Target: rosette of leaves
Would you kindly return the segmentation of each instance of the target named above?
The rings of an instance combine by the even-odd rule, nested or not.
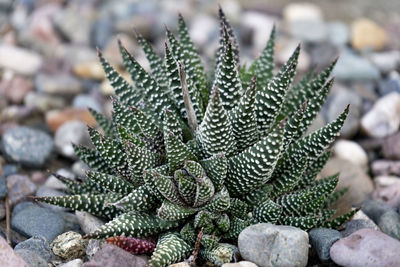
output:
[[[151,73],[147,73],[119,41],[123,62],[135,84],[130,84],[99,54],[106,76],[115,90],[112,119],[108,119],[101,114],[91,110],[101,129],[88,128],[93,147],[74,146],[76,153],[91,169],[83,183],[58,176],[68,187],[69,195],[58,197],[40,197],[39,201],[83,211],[110,219],[108,223],[86,236],[88,238],[106,238],[121,236],[134,238],[157,237],[158,241],[149,266],[164,266],[185,259],[193,249],[197,234],[202,227],[204,231],[199,256],[218,265],[234,260],[237,250],[234,245],[239,234],[245,227],[260,222],[290,225],[306,230],[316,227],[338,227],[353,215],[355,210],[336,218],[331,206],[345,191],[334,191],[338,181],[338,174],[316,180],[317,175],[329,158],[329,147],[338,135],[348,112],[348,107],[333,121],[315,132],[303,135],[318,113],[328,94],[333,82],[329,77],[336,61],[318,74],[310,72],[299,83],[292,85],[300,51],[299,45],[288,60],[275,74],[274,53],[275,28],[271,33],[263,53],[248,67],[240,67],[238,42],[230,25],[220,8],[220,37],[214,76],[210,81],[188,33],[184,20],[179,16],[178,38],[167,28],[164,58],[160,57],[138,33],[137,37],[150,63]]]

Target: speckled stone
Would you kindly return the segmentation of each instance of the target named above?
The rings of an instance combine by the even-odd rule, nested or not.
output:
[[[77,258],[81,258],[85,256],[85,252],[87,244],[87,240],[83,240],[81,235],[78,233],[70,231],[57,236],[51,244],[51,248],[54,254],[64,259],[68,259],[69,260]]]

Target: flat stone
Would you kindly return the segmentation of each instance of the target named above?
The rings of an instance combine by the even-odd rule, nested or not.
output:
[[[30,167],[42,167],[47,161],[51,155],[53,148],[53,142],[51,137],[47,134],[41,131],[23,126],[15,127],[8,130],[3,134],[2,143],[2,148],[4,153],[7,157],[13,161],[20,163],[25,166]]]
[[[55,134],[54,140],[55,146],[57,150],[60,154],[69,158],[77,158],[74,150],[72,144],[78,144],[87,146],[90,145],[90,137],[87,129],[87,125],[80,121],[76,120],[72,120],[66,122],[60,126],[57,130]]]
[[[38,206],[30,206],[20,211],[14,216],[11,219],[11,227],[16,231],[28,237],[39,235],[44,237],[48,240],[51,241],[57,236],[64,230],[64,222],[62,216],[48,209],[42,208]]]
[[[94,216],[87,212],[77,211],[75,211],[76,216],[79,222],[80,226],[82,230],[85,234],[88,234],[96,230],[101,226],[105,224],[105,221],[102,220]]]
[[[342,237],[340,232],[336,230],[332,229],[322,228],[314,228],[316,229],[312,229],[309,233],[310,243],[312,246],[316,251],[320,260],[324,263],[328,263],[331,261],[330,254],[330,249],[333,244],[334,243]]]
[[[67,74],[38,74],[35,80],[35,84],[38,89],[38,91],[44,93],[52,95],[72,95],[79,94],[83,89],[80,82],[72,76]]]
[[[6,240],[2,237],[0,235],[0,261],[3,266],[12,266],[25,267],[29,267],[29,265],[24,261],[22,257],[15,253],[12,248],[8,245]]]
[[[384,47],[388,40],[385,30],[381,28],[378,24],[371,20],[366,18],[359,18],[352,23],[351,28],[351,43],[354,48],[358,50],[363,50],[367,49],[380,50]]]
[[[22,249],[31,251],[36,254],[43,258],[46,262],[50,262],[51,258],[52,259],[53,255],[50,248],[46,238],[45,238],[41,236],[34,236],[20,243],[15,246],[14,251],[18,252],[17,251]]]
[[[70,231],[62,234],[56,237],[51,244],[51,248],[54,254],[64,259],[71,260],[77,258],[81,258],[85,256],[85,252],[87,244],[87,240],[82,239],[82,236],[78,233]]]
[[[261,267],[264,266],[306,266],[308,259],[309,242],[307,232],[301,230],[297,228],[289,226],[278,226],[268,223],[261,223],[245,228],[240,234],[238,240],[238,245],[242,258],[252,262]]]
[[[310,3],[302,2],[300,3],[291,3],[285,6],[285,7],[283,11],[283,17],[285,21],[290,22],[302,21],[306,20],[315,21],[322,21],[323,19],[323,13],[320,7],[317,5]]]
[[[10,205],[13,206],[18,203],[24,200],[27,196],[32,195],[33,195],[36,190],[36,185],[30,181],[29,177],[24,175],[20,175],[16,174],[17,175],[11,175],[7,177],[8,194],[9,200]]]
[[[382,175],[393,175],[400,176],[400,161],[384,160],[376,160],[372,162],[371,167],[373,174],[377,176]]]
[[[109,266],[130,267],[146,267],[148,263],[145,259],[141,257],[135,256],[124,250],[116,246],[107,244],[102,247],[94,256],[92,260],[83,264],[83,267],[98,267]]]
[[[26,49],[14,46],[11,46],[3,44],[0,47],[0,67],[5,69],[9,69],[17,72],[24,75],[32,75],[38,72],[38,71],[42,65],[42,59],[40,55],[36,53]]]
[[[395,211],[387,211],[379,218],[378,225],[381,230],[388,235],[399,240],[400,240],[400,214]]]
[[[400,178],[396,176],[378,176],[374,178],[375,185],[375,189],[372,194],[372,198],[375,199],[384,201],[386,203],[395,209],[400,207]]]
[[[68,121],[74,120],[78,120],[92,127],[96,125],[96,121],[95,120],[91,114],[87,109],[79,108],[68,108],[61,110],[57,110],[51,111],[46,114],[46,122],[49,127],[52,131],[56,131],[61,125]]]
[[[24,260],[26,262],[30,265],[28,266],[43,267],[48,267],[48,264],[45,259],[44,259],[39,255],[35,253],[35,252],[28,249],[20,249],[16,251],[15,252],[15,253],[22,257]]]
[[[74,65],[73,70],[74,74],[78,76],[83,78],[99,80],[103,80],[105,76],[104,73],[103,69],[101,65],[98,61],[93,61],[91,62],[86,62],[78,63]]]
[[[400,93],[393,92],[381,98],[376,102],[371,110],[366,114],[365,114],[361,120],[361,128],[368,136],[378,138],[385,137],[395,133],[399,129],[400,121]]]
[[[60,109],[64,108],[67,104],[65,100],[62,96],[57,96],[49,95],[42,93],[34,92],[30,92],[25,96],[24,101],[24,105],[28,107],[33,107],[38,109],[43,112],[46,112],[53,109]]]
[[[337,264],[341,266],[398,266],[400,259],[400,254],[397,252],[400,251],[400,242],[380,232],[370,229],[361,229],[347,237],[335,242],[331,248],[330,253],[332,260]]]
[[[366,228],[373,229],[379,231],[379,227],[361,210],[359,210],[352,218],[351,220],[346,222],[343,224],[343,228],[340,232],[343,237],[346,237],[350,235],[358,230]]]
[[[380,200],[367,200],[362,203],[361,210],[370,218],[376,223],[378,223],[380,219],[381,216],[388,211],[392,211],[394,209],[386,203]]]

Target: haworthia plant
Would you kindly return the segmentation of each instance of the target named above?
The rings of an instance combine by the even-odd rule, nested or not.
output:
[[[236,238],[245,227],[261,222],[291,225],[306,230],[316,227],[338,227],[353,215],[355,210],[335,218],[335,212],[328,207],[345,192],[334,191],[338,181],[338,174],[315,181],[317,175],[329,157],[329,147],[338,135],[348,113],[348,107],[332,122],[311,134],[303,135],[323,104],[333,81],[329,78],[335,62],[315,77],[310,73],[296,85],[292,85],[300,51],[300,46],[274,76],[274,57],[275,29],[273,29],[265,49],[249,68],[239,67],[239,54],[238,43],[233,30],[220,8],[221,35],[214,81],[209,81],[199,56],[189,35],[183,17],[179,16],[179,30],[177,36],[168,30],[164,57],[157,55],[139,33],[137,37],[150,63],[151,73],[147,73],[120,42],[123,61],[133,80],[133,86],[123,79],[99,52],[99,56],[107,77],[115,89],[114,110],[111,120],[92,110],[102,132],[90,127],[89,132],[94,148],[74,145],[76,154],[92,169],[83,183],[58,176],[67,185],[69,196],[36,198],[40,201],[76,210],[86,211],[111,220],[90,234],[85,238],[106,238],[132,251],[134,247],[144,242],[139,238],[156,237],[157,241],[149,266],[166,266],[188,257],[193,249],[197,235],[202,227],[204,233],[198,257],[218,265],[237,259]]]

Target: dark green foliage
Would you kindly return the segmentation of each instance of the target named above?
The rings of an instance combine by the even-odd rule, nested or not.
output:
[[[286,63],[274,74],[275,27],[261,55],[248,68],[240,67],[238,42],[231,26],[220,8],[221,35],[213,82],[207,79],[201,60],[190,38],[183,17],[179,16],[179,29],[177,37],[168,29],[164,57],[159,56],[138,33],[137,38],[150,64],[151,74],[147,73],[126,49],[119,43],[123,61],[135,85],[128,84],[98,52],[106,75],[116,92],[111,120],[91,110],[102,130],[88,128],[94,149],[73,145],[77,156],[91,168],[84,182],[59,177],[67,186],[68,196],[37,198],[40,201],[91,213],[111,220],[85,237],[90,238],[106,238],[116,236],[128,236],[134,238],[153,236],[159,238],[149,266],[165,266],[184,259],[193,251],[198,233],[203,229],[204,234],[199,254],[201,258],[217,265],[236,260],[238,249],[227,241],[233,243],[244,228],[254,223],[263,222],[291,225],[307,230],[314,227],[338,227],[353,215],[354,211],[335,218],[335,211],[329,208],[345,191],[334,191],[338,181],[338,174],[315,181],[329,157],[329,147],[338,135],[348,113],[348,107],[331,123],[308,135],[303,135],[320,110],[334,81],[328,79],[336,61],[318,75],[308,74],[296,85],[292,85],[300,51],[299,45]]]

